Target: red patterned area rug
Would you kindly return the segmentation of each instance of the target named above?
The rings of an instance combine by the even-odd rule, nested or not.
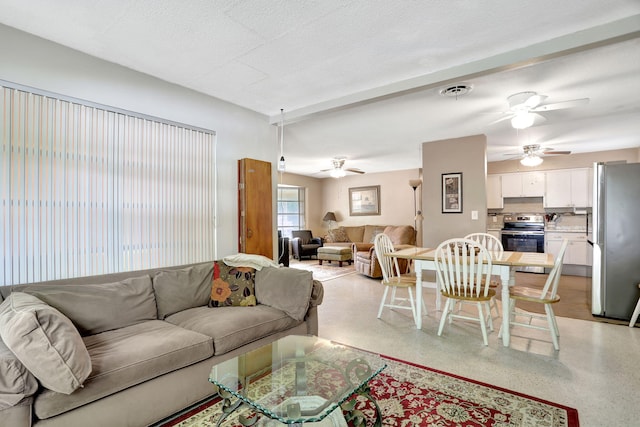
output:
[[[548,427],[579,427],[578,410],[541,399],[418,365],[385,357],[389,366],[370,382],[371,393],[377,402],[382,412],[383,420],[382,425],[406,427],[419,426],[458,426],[462,427],[479,426],[508,427],[524,426],[531,427],[543,426]],[[215,426],[221,414],[220,399],[213,399],[167,422],[159,424],[163,427],[208,427]],[[372,423],[374,416],[374,409],[372,403],[359,396],[356,409],[362,410]],[[227,427],[240,425],[233,414],[221,425]]]

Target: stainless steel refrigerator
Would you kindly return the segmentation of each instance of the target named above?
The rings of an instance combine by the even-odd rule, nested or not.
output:
[[[609,164],[595,163],[594,167],[593,204],[593,258],[592,281],[592,314],[615,319],[629,320],[639,296],[638,283],[640,283],[640,163],[626,164]]]

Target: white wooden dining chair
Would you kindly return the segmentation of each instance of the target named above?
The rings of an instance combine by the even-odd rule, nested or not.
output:
[[[384,287],[384,293],[379,308],[377,318],[380,318],[385,307],[389,308],[404,309],[411,310],[414,320],[417,324],[417,316],[415,306],[415,302],[413,291],[416,286],[416,277],[414,273],[401,274],[396,258],[384,254],[394,252],[394,247],[390,237],[383,233],[378,233],[374,240],[374,246],[379,261],[383,276],[381,282]],[[402,288],[407,289],[408,297],[401,297],[397,295],[398,288]],[[390,288],[391,290],[391,296],[387,303]],[[427,309],[423,307],[425,315]]]
[[[555,350],[559,350],[559,331],[552,305],[560,301],[560,297],[558,291],[562,268],[564,255],[568,244],[568,240],[564,239],[556,256],[554,266],[550,272],[542,289],[534,288],[522,285],[517,285],[509,287],[509,292],[510,296],[508,305],[504,305],[510,312],[510,325],[526,327],[541,330],[549,330]],[[546,315],[541,315],[525,311],[518,311],[516,305],[517,301],[525,301],[543,304]],[[533,319],[546,319],[547,326],[541,325],[537,323],[532,323]],[[525,317],[527,321],[519,321],[516,319]],[[502,325],[499,332],[499,338],[502,334]]]
[[[490,234],[481,232],[479,233],[471,233],[463,238],[473,240],[485,247],[489,252],[494,253],[502,254],[504,251],[503,245],[500,239]],[[490,302],[490,308],[496,314],[492,317],[495,319],[501,319],[500,311],[497,303],[497,299],[494,295]],[[494,290],[497,294],[501,281],[499,277],[492,277],[490,284],[490,288]]]
[[[495,294],[494,290],[489,288],[492,266],[491,255],[487,249],[473,240],[456,238],[444,241],[437,248],[435,254],[435,266],[439,282],[442,288],[442,295],[446,297],[446,301],[439,324],[438,335],[441,336],[447,320],[451,321],[457,318],[479,322],[482,333],[484,345],[488,345],[487,328],[487,322],[491,331],[493,328],[493,322],[490,313],[489,302]],[[474,302],[477,308],[478,316],[472,318],[470,314],[454,309],[457,301]]]

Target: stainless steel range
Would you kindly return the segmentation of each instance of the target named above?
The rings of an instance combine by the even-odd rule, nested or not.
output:
[[[504,224],[501,233],[501,239],[505,251],[534,252],[544,253],[544,216],[536,214],[514,214],[512,215],[505,215],[503,219]],[[515,270],[520,271],[538,273],[544,273],[544,269],[540,267],[522,267]]]

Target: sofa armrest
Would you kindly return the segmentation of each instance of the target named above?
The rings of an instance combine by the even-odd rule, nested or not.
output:
[[[324,294],[324,290],[322,282],[317,280],[313,280],[313,286],[310,301],[309,308],[318,306],[322,303]]]
[[[353,253],[358,252],[372,250],[370,249],[374,248],[374,243],[363,243],[355,242],[357,243],[353,243]]]
[[[312,239],[311,237],[310,243],[314,244],[318,244],[322,246],[323,245],[323,241],[321,237],[313,237]]]

